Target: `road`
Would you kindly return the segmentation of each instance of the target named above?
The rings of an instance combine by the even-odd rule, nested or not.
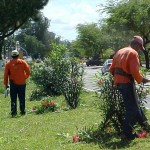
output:
[[[89,91],[97,91],[98,89],[97,81],[95,75],[97,73],[102,70],[99,69],[101,68],[96,66],[92,67],[85,67],[83,79],[84,81],[84,88]]]
[[[100,67],[98,66],[95,66],[91,67],[84,67],[84,71],[85,69],[83,78],[84,82],[84,88],[88,91],[97,91],[99,88],[97,84],[97,78],[96,80],[95,74],[96,74],[101,71]],[[146,103],[145,104],[146,108],[150,109],[150,95],[147,95],[146,100],[145,98]],[[150,83],[148,83],[144,85],[146,86],[144,87],[149,87],[150,85]],[[149,79],[150,79],[150,75],[145,76]]]

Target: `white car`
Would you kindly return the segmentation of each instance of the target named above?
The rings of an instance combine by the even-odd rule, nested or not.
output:
[[[28,62],[32,62],[33,60],[31,56],[28,56],[24,59]]]
[[[102,74],[103,74],[109,71],[110,65],[111,67],[112,61],[114,59],[107,59],[104,63],[101,69]]]

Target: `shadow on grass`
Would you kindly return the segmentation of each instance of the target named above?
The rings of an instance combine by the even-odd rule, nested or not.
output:
[[[110,132],[94,131],[92,132],[89,133],[91,134],[88,134],[81,139],[81,141],[83,141],[87,143],[94,143],[100,145],[98,146],[106,149],[122,149],[131,147],[131,144],[133,147],[134,143],[135,142],[123,139],[121,139],[121,137],[115,133],[111,132]]]
[[[107,148],[115,149],[118,148],[116,149],[121,149],[131,147],[131,145],[129,145],[133,142],[131,141],[123,139],[125,140],[122,140],[120,136],[119,136],[114,133],[115,134],[111,133],[104,133],[106,134],[102,136],[104,137],[101,137],[100,141],[97,141],[100,146]]]

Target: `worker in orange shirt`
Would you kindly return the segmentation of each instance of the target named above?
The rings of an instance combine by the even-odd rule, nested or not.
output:
[[[20,106],[20,113],[21,115],[25,115],[25,99],[26,83],[26,79],[29,77],[30,73],[30,69],[28,64],[24,60],[20,59],[19,58],[19,52],[17,50],[13,50],[11,54],[11,56],[13,59],[8,62],[5,66],[4,75],[4,84],[6,88],[7,88],[10,83],[10,88],[11,106],[11,113],[12,117],[16,116],[17,114],[17,97],[18,95]]]
[[[139,105],[135,86],[135,81],[138,83],[145,83],[150,82],[149,80],[143,77],[139,70],[140,67],[139,56],[138,54],[139,50],[145,50],[143,46],[143,39],[139,36],[134,36],[130,43],[130,45],[117,51],[113,58],[113,61],[111,66],[110,67],[110,73],[113,75],[114,79],[114,85],[115,85],[122,95],[124,103],[125,109],[125,117],[123,125],[123,134],[125,138],[131,140],[137,137],[141,137],[141,135],[145,136],[146,135],[142,133],[140,134],[133,133],[132,134],[134,125],[138,122],[141,126],[143,128],[144,132],[150,129],[150,127],[144,114],[142,110]]]

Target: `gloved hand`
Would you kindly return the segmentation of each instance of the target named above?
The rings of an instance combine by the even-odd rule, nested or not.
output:
[[[9,86],[6,86],[6,89],[4,93],[5,97],[6,98],[9,94],[9,88],[8,90]]]
[[[8,86],[7,84],[5,87],[6,89],[10,87]]]

